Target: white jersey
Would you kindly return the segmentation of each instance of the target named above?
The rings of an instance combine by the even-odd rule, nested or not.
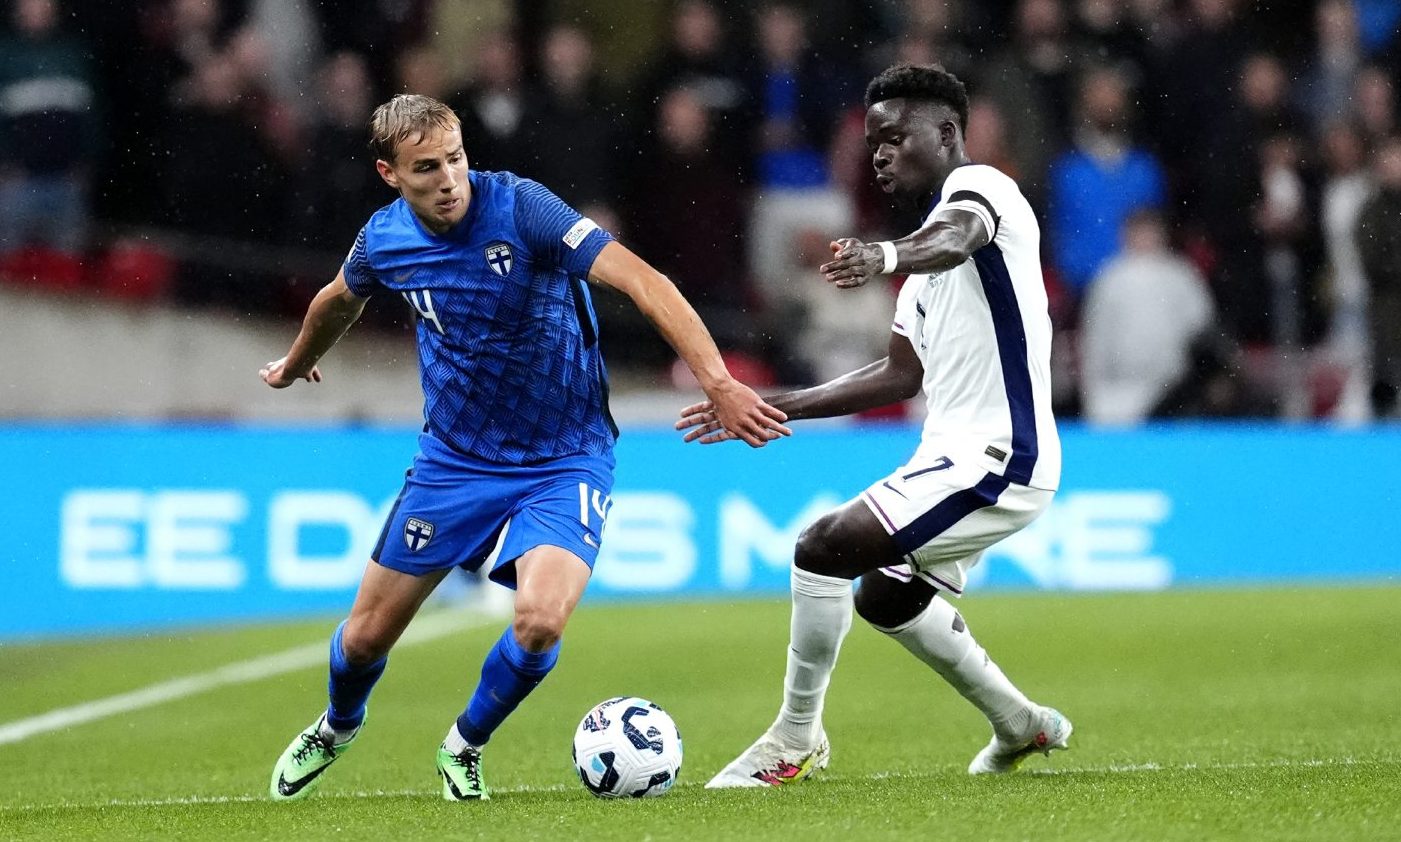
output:
[[[1039,252],[1040,229],[1031,208],[1013,180],[988,165],[964,165],[947,177],[939,200],[926,219],[925,225],[952,210],[975,213],[994,237],[961,265],[939,274],[911,274],[900,291],[892,330],[909,339],[924,368],[923,384],[928,412],[917,456],[971,459],[1010,482],[1046,490],[1057,489],[1061,470],[1060,444],[1051,409],[1050,371],[1051,330]]]

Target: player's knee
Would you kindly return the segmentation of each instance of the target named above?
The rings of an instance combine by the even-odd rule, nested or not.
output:
[[[794,563],[798,568],[816,574],[832,576],[840,575],[843,569],[842,543],[835,519],[827,515],[805,528],[800,535],[795,548]]]
[[[518,605],[512,626],[516,639],[526,651],[541,652],[554,646],[562,636],[567,618],[567,614],[561,610],[526,604]]]
[[[936,596],[936,590],[925,581],[917,577],[905,582],[891,577],[879,571],[873,571],[862,576],[854,598],[856,611],[867,623],[880,630],[891,630],[900,628],[919,616]]]
[[[341,634],[341,649],[347,663],[353,667],[362,667],[370,665],[386,656],[391,648],[392,643],[382,629],[377,629],[373,622],[352,622],[347,623]]]

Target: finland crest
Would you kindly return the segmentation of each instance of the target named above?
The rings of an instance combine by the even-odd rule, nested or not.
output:
[[[498,242],[485,249],[485,257],[491,269],[499,275],[504,276],[508,275],[512,269],[513,258],[510,245]]]
[[[434,533],[434,526],[430,523],[417,518],[410,517],[406,522],[404,529],[404,541],[409,549],[416,552],[426,546]]]

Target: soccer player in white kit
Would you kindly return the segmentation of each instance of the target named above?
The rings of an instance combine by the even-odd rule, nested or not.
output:
[[[969,99],[961,81],[938,67],[901,65],[884,70],[867,88],[866,136],[881,189],[929,210],[921,228],[894,242],[866,243],[846,238],[832,244],[835,257],[820,270],[836,288],[854,288],[881,274],[908,273],[897,303],[887,357],[825,384],[767,399],[791,420],[850,414],[926,393],[928,415],[918,447],[909,461],[806,529],[797,543],[792,571],[792,616],[783,705],[775,722],[753,745],[707,783],[709,788],[779,786],[802,780],[827,764],[831,751],[820,719],[826,689],[854,610],[933,669],[988,718],[994,737],[969,765],[970,774],[1009,772],[1031,753],[1066,748],[1073,726],[1060,712],[1030,701],[976,643],[962,617],[941,594],[961,596],[967,573],[987,548],[1030,523],[1049,505],[1060,478],[1060,446],[1051,408],[1049,369],[1051,334],[1039,254],[1039,226],[1015,181],[992,167],[971,163],[964,148]],[[708,402],[681,411],[686,440],[710,443],[736,438],[715,417]]]

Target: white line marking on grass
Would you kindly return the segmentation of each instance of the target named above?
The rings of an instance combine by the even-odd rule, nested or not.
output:
[[[254,803],[273,803],[267,795],[230,795],[226,796],[188,796],[152,799],[114,799],[97,802],[59,802],[40,804],[0,805],[0,812],[31,812],[56,809],[87,810],[106,808],[190,806]],[[338,792],[318,792],[315,800],[353,800],[406,797],[422,797],[441,798],[441,788],[429,789],[373,790]],[[544,786],[492,787],[492,793],[525,794],[570,792],[576,787],[561,785]]]
[[[1029,770],[1021,774],[1044,776],[1083,774],[1138,774],[1155,772],[1244,771],[1265,769],[1382,766],[1401,766],[1401,758],[1356,759],[1339,758],[1335,759],[1281,759],[1270,761],[1237,763],[1164,765],[1155,763],[1074,768]],[[58,802],[38,804],[0,805],[0,814],[59,809],[87,809],[141,807],[193,806],[271,802],[266,795],[231,795],[227,796],[191,796],[150,799],[116,799],[94,802]],[[945,773],[960,773],[962,768],[950,766],[925,773],[899,772],[879,772],[863,776],[823,775],[813,778],[814,782],[847,783],[873,781],[923,780]],[[322,791],[316,795],[317,800],[330,799],[353,800],[405,797],[439,797],[439,789],[402,789],[404,790]],[[574,792],[575,786],[556,784],[544,786],[493,787],[493,793],[534,794]],[[699,781],[679,783],[673,790],[698,790],[704,785]]]
[[[133,691],[51,711],[0,725],[0,745],[19,742],[34,736],[153,706],[205,692],[224,686],[248,683],[328,663],[328,643],[321,642],[297,647],[280,652],[227,665],[218,669],[161,682]],[[456,611],[424,613],[412,623],[399,642],[400,646],[430,641],[461,630],[499,621],[498,617],[468,616]]]
[[[1358,759],[1349,757],[1333,759],[1279,759],[1268,761],[1214,764],[1187,763],[1176,765],[1167,765],[1151,762],[1140,764],[1113,764],[1103,767],[1060,768],[1052,767],[1027,770],[1025,774],[1050,776],[1083,773],[1131,773],[1198,771],[1241,771],[1288,768],[1348,767],[1374,765],[1390,766],[1401,765],[1401,758]]]

